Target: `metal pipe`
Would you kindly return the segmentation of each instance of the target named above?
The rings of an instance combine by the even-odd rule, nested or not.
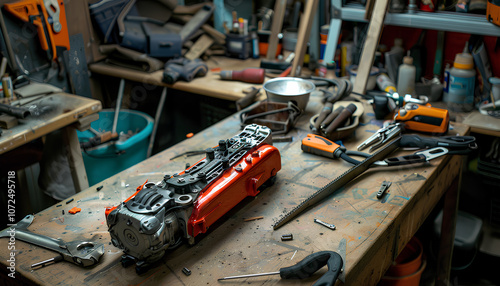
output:
[[[17,107],[0,103],[0,113],[4,113],[9,115],[14,116],[18,118],[23,119],[28,116],[32,114],[31,113],[28,109],[20,107]]]
[[[147,153],[147,158],[151,157],[152,151],[152,150],[156,134],[158,127],[159,122],[163,108],[164,104],[166,100],[167,92],[167,87],[164,87],[161,94],[160,101],[159,101],[155,117],[154,124],[151,136],[150,135],[150,140]]]
[[[113,123],[112,130],[112,134],[116,133],[116,130],[118,121],[118,117],[120,110],[124,92],[125,80],[126,79],[121,79],[120,82],[117,98],[115,110]]]

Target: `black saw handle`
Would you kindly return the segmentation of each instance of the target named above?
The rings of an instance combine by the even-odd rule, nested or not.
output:
[[[341,257],[338,253],[331,251],[320,251],[312,254],[306,257],[298,263],[292,266],[279,269],[281,279],[303,279],[309,277],[324,266],[327,264],[328,270],[313,286],[333,286],[339,275],[343,265],[343,261]]]

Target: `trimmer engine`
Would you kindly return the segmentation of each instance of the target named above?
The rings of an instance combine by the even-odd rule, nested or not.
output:
[[[271,131],[268,127],[253,124],[248,126],[239,134],[228,140],[220,140],[218,147],[206,149],[206,157],[179,174],[165,175],[163,180],[157,184],[147,183],[137,188],[137,192],[120,205],[106,210],[107,222],[113,245],[123,250],[125,254],[122,261],[124,266],[137,262],[136,272],[144,271],[149,264],[162,258],[166,250],[172,249],[181,244],[184,239],[190,244],[194,244],[196,236],[207,231],[211,225],[247,196],[255,196],[259,193],[258,188],[267,181],[272,181],[281,167],[281,159],[278,149],[272,146]]]

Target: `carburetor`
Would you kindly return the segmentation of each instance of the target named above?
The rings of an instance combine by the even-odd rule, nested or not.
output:
[[[247,196],[256,196],[264,183],[272,183],[281,167],[281,159],[278,149],[272,146],[271,130],[267,127],[253,124],[246,126],[241,133],[227,140],[220,140],[218,146],[206,150],[206,157],[180,173],[172,175],[165,175],[163,180],[157,184],[149,183],[139,186],[134,194],[120,205],[106,209],[106,218],[112,244],[123,250],[125,254],[122,258],[122,265],[126,267],[136,262],[136,272],[146,272],[150,264],[162,258],[167,250],[177,247],[184,241],[194,245],[196,236],[207,231],[210,226]]]

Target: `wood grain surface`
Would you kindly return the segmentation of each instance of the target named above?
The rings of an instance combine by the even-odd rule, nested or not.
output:
[[[11,129],[5,130],[0,137],[0,154],[4,153],[42,136],[76,122],[81,118],[96,113],[102,109],[101,103],[97,100],[69,94],[65,93],[56,93],[44,97],[31,103],[36,104],[41,111],[23,119],[19,119],[19,125]]]
[[[117,205],[131,195],[136,187],[146,181],[159,182],[164,174],[182,171],[187,163],[193,164],[204,156],[171,158],[186,151],[201,150],[217,145],[218,140],[232,137],[240,132],[239,116],[236,114],[180,143],[74,196],[71,203],[62,202],[37,214],[30,231],[69,241],[79,239],[98,241],[105,244],[105,254],[97,266],[86,269],[64,262],[34,271],[29,270],[31,264],[54,256],[53,252],[18,241],[16,245],[16,268],[19,281],[50,285],[281,285],[311,285],[324,273],[325,268],[305,280],[282,280],[277,276],[272,276],[217,282],[218,278],[226,276],[275,271],[294,264],[311,253],[324,250],[338,251],[344,258],[344,270],[337,284],[358,285],[375,285],[397,255],[416,232],[453,180],[460,172],[461,156],[446,156],[426,164],[408,167],[372,168],[317,205],[276,231],[271,227],[277,218],[351,167],[348,163],[301,152],[301,141],[309,132],[309,118],[321,109],[320,95],[313,93],[306,110],[293,130],[289,133],[293,138],[293,142],[275,143],[281,154],[282,168],[274,185],[264,190],[255,198],[247,198],[218,222],[192,246],[186,244],[166,254],[157,267],[142,275],[137,275],[133,267],[123,268],[120,262],[121,251],[111,245],[104,214],[105,207]],[[379,129],[382,122],[375,120],[371,107],[365,104],[365,114],[359,127],[352,136],[342,141],[349,150],[355,150],[356,146]],[[375,197],[383,180],[394,183],[381,201]],[[8,256],[7,239],[0,239],[0,262],[5,265]],[[454,123],[450,134],[467,134],[468,126]],[[335,231],[313,222],[314,218],[336,225]],[[66,212],[76,205],[83,211],[72,216]],[[294,240],[281,241],[282,234],[293,234]],[[193,272],[189,277],[181,273],[184,266]],[[397,150],[393,156],[411,153]],[[248,221],[244,219],[263,216],[263,219]],[[95,189],[100,185],[104,186],[99,192]]]

